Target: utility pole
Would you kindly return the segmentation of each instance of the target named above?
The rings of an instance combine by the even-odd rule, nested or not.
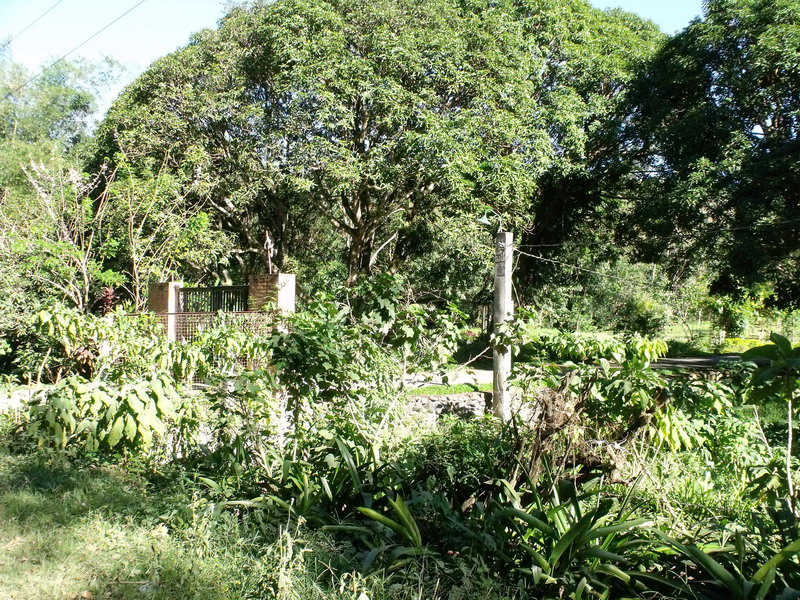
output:
[[[495,238],[495,281],[493,315],[494,330],[496,335],[503,322],[513,319],[512,281],[513,236],[511,232],[498,231]],[[493,355],[493,414],[504,421],[510,420],[510,392],[508,384],[511,371],[511,349],[507,346],[495,345]]]

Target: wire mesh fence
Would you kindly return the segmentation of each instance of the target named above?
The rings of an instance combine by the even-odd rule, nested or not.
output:
[[[179,342],[190,342],[203,332],[223,327],[232,327],[245,332],[260,336],[268,335],[281,325],[279,321],[273,314],[262,312],[257,312],[237,311],[239,312],[212,313],[200,312],[184,313],[186,312],[152,314],[153,318],[162,328],[164,335]]]

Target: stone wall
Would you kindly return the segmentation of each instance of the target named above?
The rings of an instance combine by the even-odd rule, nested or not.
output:
[[[427,413],[437,416],[444,414],[453,414],[461,416],[481,416],[492,413],[492,392],[472,392],[468,393],[436,395],[411,395],[407,410],[412,413]]]
[[[410,391],[406,410],[409,414],[421,417],[425,423],[433,425],[438,418],[448,414],[468,418],[493,414],[492,399],[492,392],[475,392],[452,394],[430,395],[415,395]],[[532,417],[531,411],[532,407],[524,403],[519,393],[512,393],[510,408],[511,414],[518,415],[525,421],[529,421]]]

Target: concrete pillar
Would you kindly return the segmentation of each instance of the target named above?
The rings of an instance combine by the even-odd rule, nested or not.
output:
[[[513,233],[500,231],[496,234],[495,245],[495,281],[493,317],[495,333],[504,322],[512,320],[514,311],[512,293]],[[511,373],[511,351],[509,347],[502,345],[495,345],[493,356],[493,411],[495,416],[505,421],[510,420],[510,391],[508,383]]]
[[[157,314],[166,315],[165,329],[168,340],[173,341],[176,339],[176,324],[178,308],[178,289],[183,287],[183,282],[172,281],[172,282],[153,283],[148,285],[148,310]]]
[[[261,274],[250,276],[249,283],[248,310],[253,311],[260,311],[268,304],[275,304],[278,310],[284,313],[294,312],[295,308],[296,288],[295,274],[278,273],[280,274]]]

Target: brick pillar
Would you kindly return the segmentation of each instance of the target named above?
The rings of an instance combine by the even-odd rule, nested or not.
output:
[[[279,273],[281,274],[262,274],[250,276],[249,284],[248,311],[261,311],[266,304],[273,303],[282,313],[295,312],[295,294],[296,282],[294,274]]]
[[[166,321],[165,328],[168,341],[174,341],[176,338],[176,314],[178,311],[178,296],[177,289],[184,286],[182,282],[171,281],[173,282],[152,283],[148,285],[148,310],[157,314],[166,315]]]

